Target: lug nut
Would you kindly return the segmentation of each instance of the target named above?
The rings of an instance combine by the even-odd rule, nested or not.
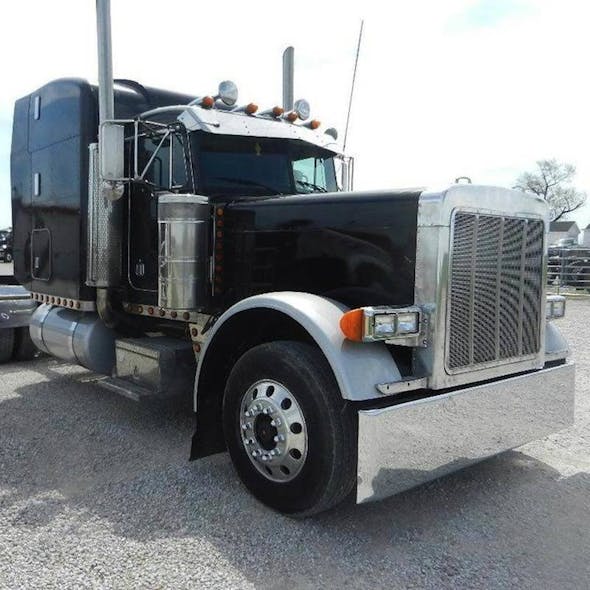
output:
[[[271,420],[271,426],[276,427],[282,426],[281,425],[282,423],[280,419],[278,418]]]
[[[279,435],[275,435],[273,439],[275,443],[276,442],[284,442],[285,438],[284,435],[280,434]]]
[[[245,414],[246,417],[251,417],[252,415],[250,411],[246,411]]]

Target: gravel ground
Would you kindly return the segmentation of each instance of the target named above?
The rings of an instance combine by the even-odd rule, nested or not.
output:
[[[379,503],[343,508],[307,521],[293,521],[265,509],[240,486],[226,454],[187,463],[193,424],[189,408],[137,404],[96,387],[82,369],[48,359],[4,366],[1,371],[0,406],[0,588],[439,588],[588,588],[590,576],[590,460],[589,346],[590,300],[569,301],[567,318],[560,323],[570,340],[578,366],[576,425],[571,429]]]

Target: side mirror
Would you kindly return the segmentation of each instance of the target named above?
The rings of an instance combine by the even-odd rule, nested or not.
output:
[[[126,180],[124,174],[124,125],[119,124],[107,121],[101,124],[99,134],[100,177],[102,181],[106,181],[113,182]]]

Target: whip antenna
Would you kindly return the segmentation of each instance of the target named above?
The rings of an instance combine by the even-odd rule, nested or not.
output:
[[[351,89],[349,100],[348,108],[345,131],[343,145],[343,151],[345,151],[349,126],[351,110],[355,84],[358,62],[362,38],[363,28],[364,24],[364,20],[361,20],[360,28],[357,47],[352,80]]]

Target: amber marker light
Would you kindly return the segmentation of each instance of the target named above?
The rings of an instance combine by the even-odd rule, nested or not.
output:
[[[287,120],[290,122],[294,122],[297,120],[298,116],[296,112],[292,111],[286,115]]]
[[[340,320],[340,328],[347,339],[360,342],[363,340],[363,331],[364,313],[362,309],[353,309],[343,314]]]
[[[275,106],[272,110],[272,115],[275,117],[279,117],[284,113],[284,109],[283,108],[279,106]]]
[[[315,130],[319,128],[321,124],[320,121],[313,119],[315,120],[311,120],[309,124],[310,129]]]
[[[244,109],[247,114],[251,115],[257,112],[258,110],[258,105],[257,105],[254,103],[249,103]]]
[[[215,102],[214,98],[210,96],[205,96],[201,101],[201,106],[205,108],[211,108],[214,106],[214,102]]]

